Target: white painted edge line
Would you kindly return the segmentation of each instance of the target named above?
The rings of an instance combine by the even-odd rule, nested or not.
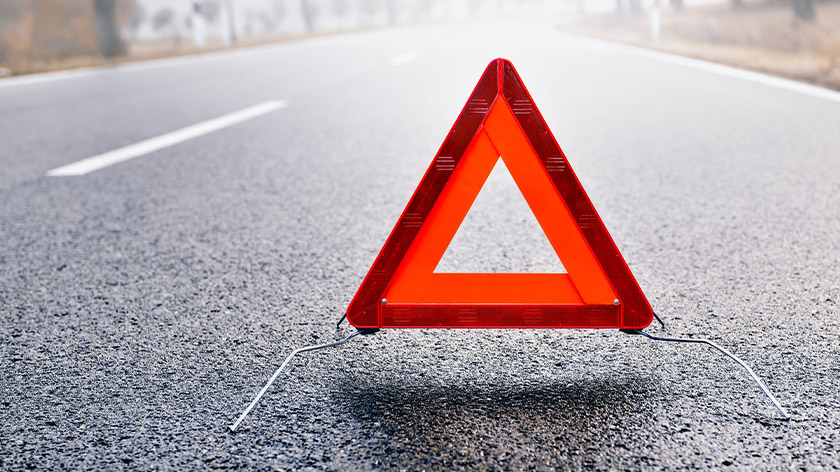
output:
[[[279,100],[265,102],[251,107],[145,140],[101,154],[84,159],[50,170],[46,174],[50,176],[81,176],[106,167],[148,154],[167,147],[214,132],[241,122],[246,121],[285,107],[288,102]]]
[[[89,67],[60,71],[39,73],[0,79],[0,88],[41,83],[92,76],[108,73],[154,69],[166,66],[207,62],[232,56],[249,54],[251,51],[234,50],[236,51],[222,51],[211,53],[155,59],[145,61]]]
[[[277,43],[258,46],[254,46],[178,56],[144,60],[137,61],[86,67],[75,69],[50,72],[46,72],[0,79],[0,88],[22,85],[36,84],[46,82],[92,76],[107,73],[148,70],[171,66],[186,65],[197,63],[211,62],[216,60],[253,55],[274,51],[279,48],[286,47],[287,43]]]
[[[35,84],[73,78],[89,76],[99,74],[103,70],[100,68],[92,68],[88,69],[81,69],[51,72],[0,79],[0,88],[21,85]]]
[[[824,99],[840,103],[840,92],[813,85],[738,68],[685,57],[677,55],[609,41],[586,37],[585,39],[596,42],[614,49],[618,49],[633,54],[637,56],[677,65],[687,67],[736,78],[747,81],[790,91],[817,98]]]
[[[400,66],[409,63],[418,58],[418,51],[410,50],[412,51],[407,51],[392,57],[389,62],[393,66]]]

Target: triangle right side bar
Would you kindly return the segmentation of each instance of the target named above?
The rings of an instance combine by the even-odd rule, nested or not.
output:
[[[498,78],[502,95],[513,111],[516,118],[558,191],[565,202],[616,292],[622,304],[621,317],[619,323],[621,329],[642,329],[648,326],[653,318],[653,311],[641,289],[587,195],[567,161],[566,158],[511,63],[506,60],[499,60]]]

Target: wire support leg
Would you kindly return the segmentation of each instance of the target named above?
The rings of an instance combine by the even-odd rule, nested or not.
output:
[[[310,346],[299,348],[293,351],[276,371],[237,420],[229,429],[234,433],[238,427],[260,400],[279,375],[289,363],[293,357],[300,353],[334,347],[344,344],[353,338],[364,333],[361,329],[351,334],[342,340],[330,343]]]
[[[626,330],[630,334],[640,334],[650,339],[660,341],[707,344],[735,361],[745,369],[755,381],[764,393],[785,418],[790,418],[786,411],[760,379],[748,365],[724,348],[709,340],[702,339],[682,338],[671,338],[654,336],[639,330]]]
[[[666,330],[666,328],[665,324],[661,318],[654,312],[653,315],[655,319],[659,322],[663,330]]]

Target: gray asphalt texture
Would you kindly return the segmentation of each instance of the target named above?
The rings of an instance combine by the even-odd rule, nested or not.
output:
[[[549,23],[509,23],[409,27],[320,38],[208,57],[109,69],[84,77],[0,89],[0,469],[107,470],[257,469],[262,470],[443,470],[660,469],[818,470],[840,468],[840,157],[840,104],[636,55],[621,47],[561,34]],[[655,310],[669,326],[647,328],[653,334],[705,337],[720,343],[751,364],[793,416],[785,421],[740,368],[704,346],[657,343],[615,331],[569,330],[387,331],[296,360],[235,434],[227,429],[287,354],[296,347],[339,339],[353,330],[334,328],[487,63],[498,56],[511,58]],[[45,177],[46,170],[272,99],[288,100],[287,108],[82,177]],[[540,265],[516,236],[490,227],[464,244],[499,248],[513,263]],[[523,217],[501,201],[495,217],[504,225]],[[414,50],[418,59],[392,67],[390,57]]]

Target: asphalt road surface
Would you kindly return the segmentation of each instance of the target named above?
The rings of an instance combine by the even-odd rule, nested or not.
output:
[[[311,39],[256,49],[0,83],[0,469],[222,469],[429,470],[670,469],[815,470],[840,468],[840,103],[835,96],[560,33],[550,23],[419,26]],[[236,434],[227,429],[287,354],[295,347],[339,339],[353,330],[334,328],[487,63],[500,55],[512,60],[667,331],[652,324],[649,333],[712,338],[749,362],[792,415],[785,421],[738,365],[703,346],[658,343],[612,330],[386,331],[293,362]],[[484,270],[551,265],[539,239],[497,229],[526,222],[514,200],[488,198],[488,208],[451,262]],[[80,175],[49,176],[49,170],[164,135],[174,141],[114,163]],[[256,115],[220,124],[214,119],[267,103]]]

